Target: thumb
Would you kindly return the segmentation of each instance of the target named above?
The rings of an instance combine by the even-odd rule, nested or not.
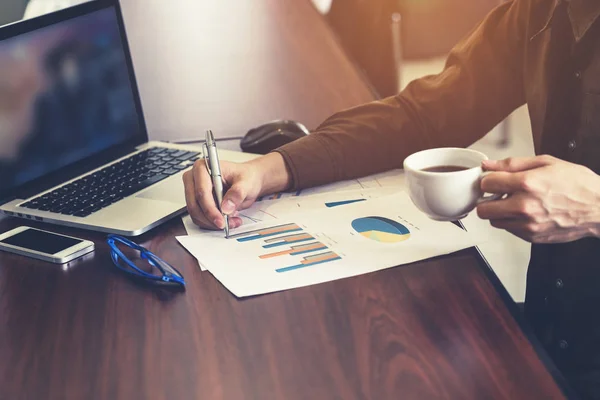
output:
[[[482,168],[486,171],[520,172],[546,166],[552,163],[553,158],[549,156],[537,156],[535,157],[517,157],[507,158],[503,160],[486,160],[482,162]]]
[[[248,191],[244,182],[235,182],[227,191],[223,199],[223,202],[221,206],[222,212],[227,215],[233,214],[237,210],[238,210],[246,198]]]

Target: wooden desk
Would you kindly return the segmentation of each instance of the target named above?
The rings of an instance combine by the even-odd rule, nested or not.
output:
[[[184,233],[181,221],[175,220],[136,240],[180,268],[189,283],[186,294],[157,292],[128,280],[113,267],[102,235],[53,227],[58,231],[92,239],[98,244],[96,252],[65,269],[13,255],[0,254],[0,399],[399,399],[563,398],[560,389],[507,307],[507,293],[498,290],[499,282],[473,249],[450,256],[334,282],[238,301],[208,273],[201,273],[195,261],[179,246],[173,236]],[[187,84],[157,79],[157,85],[143,88],[147,101],[164,102],[165,111],[156,105],[147,107],[147,116],[156,125],[189,127],[208,123],[229,128],[246,127],[273,117],[283,109],[312,126],[335,109],[370,99],[369,90],[340,51],[320,17],[302,0],[260,0],[205,2],[201,7],[190,0],[188,12],[178,1],[126,1],[130,30],[139,41],[144,32],[190,31],[188,47],[201,38],[197,53],[186,53],[199,65],[210,59],[214,80],[204,92],[187,91]],[[222,26],[205,16],[195,21],[194,14],[203,10],[214,17],[225,16],[255,39],[257,35],[266,41],[248,40],[243,45],[225,37],[220,47],[211,47],[208,41],[218,39]],[[136,50],[137,64],[155,61],[142,75],[153,69],[195,73],[196,67],[173,66],[161,58],[144,54],[152,45]],[[295,68],[285,60],[289,48],[303,49],[314,61]],[[243,53],[248,63],[223,64],[227,53]],[[24,223],[20,220],[0,219],[0,232]],[[179,89],[194,103],[175,108]],[[164,37],[159,47],[170,45]]]

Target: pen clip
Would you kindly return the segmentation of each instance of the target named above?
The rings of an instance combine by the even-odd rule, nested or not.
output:
[[[202,146],[202,148],[203,158],[208,172],[212,177],[212,171],[210,167],[208,147],[206,143],[205,142]]]

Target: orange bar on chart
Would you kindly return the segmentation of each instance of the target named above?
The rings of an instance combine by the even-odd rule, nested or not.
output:
[[[300,264],[293,265],[286,267],[276,269],[276,272],[283,273],[314,266],[336,261],[342,259],[339,255],[331,251],[327,251],[329,252],[308,256],[304,257]]]
[[[301,233],[303,234],[297,234],[284,237],[279,237],[271,239],[265,240],[265,243],[270,243],[282,241],[283,242],[290,243],[302,240],[310,239],[314,238],[312,236],[306,233]]]
[[[271,236],[275,236],[283,233],[292,232],[298,232],[303,229],[295,223],[289,223],[291,224],[286,224],[275,226],[254,230],[232,235],[230,235],[229,239],[235,239],[240,242],[256,240]]]
[[[295,243],[309,241],[315,238],[309,234],[305,233],[301,233],[299,234],[295,234],[284,236],[278,236],[274,238],[265,240],[265,245],[261,246],[264,248],[270,248],[289,245],[291,243]]]
[[[298,229],[300,228],[298,225],[294,224],[289,224],[291,225],[287,225],[263,230],[259,233],[263,236],[271,235],[272,234],[286,232],[292,230]]]

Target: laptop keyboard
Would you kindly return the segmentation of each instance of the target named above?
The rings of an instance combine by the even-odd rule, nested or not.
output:
[[[22,207],[80,217],[85,217],[158,182],[191,166],[189,165],[181,165],[184,161],[200,159],[200,153],[158,147],[143,151],[91,174],[20,205]]]

